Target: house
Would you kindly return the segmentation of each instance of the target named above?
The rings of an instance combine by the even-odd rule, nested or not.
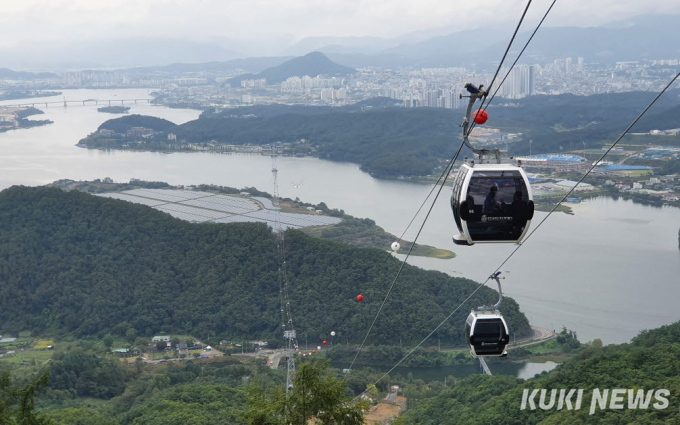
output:
[[[131,350],[126,348],[121,348],[117,349],[112,349],[111,352],[120,357],[127,357],[131,354]]]
[[[181,341],[178,345],[177,348],[180,355],[185,354],[183,355],[188,355],[188,347],[185,341]]]
[[[160,335],[162,336],[155,336],[152,338],[152,342],[169,342],[170,340],[170,336]]]

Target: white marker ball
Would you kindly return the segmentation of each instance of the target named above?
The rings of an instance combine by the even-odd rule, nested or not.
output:
[[[391,245],[391,247],[392,251],[397,252],[400,248],[400,244],[397,242],[393,242]]]
[[[329,334],[331,334],[331,336],[335,336],[336,332],[335,334],[335,331],[333,331]]]

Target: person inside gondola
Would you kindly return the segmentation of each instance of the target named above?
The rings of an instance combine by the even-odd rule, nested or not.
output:
[[[496,199],[496,195],[498,191],[498,185],[494,183],[490,188],[484,203],[483,213],[488,214],[496,213],[500,212],[501,208],[500,203]]]
[[[514,194],[513,202],[510,206],[510,211],[512,218],[513,233],[519,235],[523,230],[526,224],[527,220],[528,207],[527,202],[522,200],[523,195],[521,191],[517,190]]]

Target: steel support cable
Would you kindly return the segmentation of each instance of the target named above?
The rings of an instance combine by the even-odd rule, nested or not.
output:
[[[575,189],[606,156],[654,104],[680,76],[680,71],[675,76],[652,101],[604,153],[599,160],[594,162],[593,164],[566,195],[561,199],[535,228],[529,233],[522,243],[517,246],[495,270],[494,273],[500,270],[514,255],[550,216],[567,198]],[[484,282],[479,284],[478,287],[431,332],[415,347],[400,360],[388,371],[372,384],[374,385],[387,376],[438,330],[446,322],[483,286],[490,280],[489,276]]]
[[[464,142],[460,144],[460,145],[457,151],[445,169],[443,174],[444,178],[427,213],[413,242],[399,268],[369,328],[355,356],[350,365],[349,369],[352,368],[379,316],[400,275],[428,219],[442,190],[445,186],[446,182],[454,164],[463,148]],[[428,196],[429,197],[436,187],[436,183]]]
[[[540,28],[555,4],[557,0],[553,0],[552,4],[549,7],[533,32],[518,55],[508,71],[490,98],[487,103],[483,108],[485,112],[489,105],[495,97],[512,70],[519,60],[537,32]],[[469,130],[468,135],[477,124],[473,121]]]
[[[492,88],[494,83],[507,56],[517,34],[525,17],[532,2],[532,0],[529,0],[520,19],[508,45],[500,62],[490,84],[486,91],[488,93]],[[480,106],[476,113],[477,114],[481,111],[486,99],[484,96],[481,101]],[[474,119],[473,124],[465,136],[466,137],[469,135],[471,130],[474,125]]]
[[[409,225],[413,222],[425,203],[432,193],[443,176],[444,179],[417,234],[410,248],[389,288],[387,293],[382,302],[353,360],[350,365],[351,370],[366,341],[395,284],[403,269],[430,214],[448,178],[450,172],[462,149],[465,144],[465,136],[463,141],[459,147],[455,155],[447,166],[442,174],[428,195]],[[531,4],[532,0],[529,0],[525,8],[511,39],[501,60],[498,66],[489,88],[491,88],[512,45],[522,23]],[[481,109],[484,102],[483,99],[479,109]],[[385,257],[385,264],[390,255]],[[402,234],[402,238],[406,231]]]

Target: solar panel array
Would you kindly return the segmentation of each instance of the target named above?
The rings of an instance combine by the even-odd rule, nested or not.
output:
[[[254,217],[269,222],[275,223],[278,215],[282,225],[285,224],[298,228],[302,227],[330,225],[340,223],[340,218],[307,214],[277,213],[276,211],[262,210],[250,213],[244,215]]]
[[[133,189],[135,190],[124,191],[122,193],[170,202],[179,202],[209,196],[214,196],[216,195],[206,192],[202,192],[183,190],[157,189]]]
[[[168,213],[177,218],[194,222],[203,222],[230,216],[231,215],[223,212],[199,208],[198,208],[176,203],[169,203],[154,208],[167,213]]]
[[[256,222],[265,223],[274,229],[278,218],[282,229],[329,225],[339,223],[339,218],[320,215],[308,214],[280,213],[269,199],[260,197],[255,198],[265,206],[264,210],[253,200],[234,196],[218,195],[206,192],[160,189],[135,189],[119,193],[108,193],[97,195],[109,198],[118,199],[150,206],[155,209],[169,214],[176,218],[192,222],[232,223],[239,222]]]
[[[97,195],[103,197],[107,198],[123,200],[135,203],[146,205],[152,207],[158,206],[166,203],[166,201],[145,198],[126,194],[122,193],[105,193]]]
[[[259,210],[260,208],[256,203],[250,200],[231,196],[219,195],[212,195],[210,196],[183,201],[179,202],[184,205],[188,205],[220,211],[232,214],[241,214]]]

